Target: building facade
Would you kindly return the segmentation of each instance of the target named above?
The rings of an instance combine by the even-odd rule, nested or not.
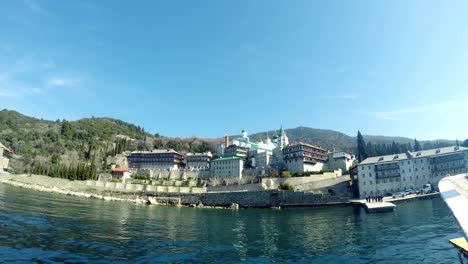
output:
[[[287,146],[282,150],[283,158],[288,170],[292,173],[304,172],[311,171],[319,171],[324,169],[324,164],[327,160],[327,151],[319,147],[303,143],[300,143]]]
[[[117,167],[112,169],[112,178],[119,179],[127,179],[131,178],[131,174],[128,170],[127,168],[123,167]]]
[[[219,157],[221,158],[214,159],[211,164],[210,173],[211,171],[211,177],[218,178],[242,178],[242,172],[244,168],[244,162],[242,158],[236,157]]]
[[[208,153],[197,153],[191,154],[193,153],[188,153],[186,157],[186,167],[189,169],[209,169],[212,158],[212,153],[210,152],[206,152]]]
[[[171,170],[177,170],[184,167],[184,159],[182,155],[175,151],[170,149],[168,150],[139,151],[131,152],[127,158],[129,168],[134,169],[148,169]]]
[[[349,154],[343,151],[335,151],[327,153],[328,159],[326,165],[326,169],[330,170],[341,169],[343,174],[344,175],[349,173],[349,168],[354,165],[356,161],[355,157],[353,154]]]
[[[6,171],[8,170],[9,162],[9,157],[11,156],[12,152],[12,151],[1,143],[0,144],[0,171]]]
[[[453,175],[468,172],[468,148],[455,146],[443,148],[403,153],[378,157],[371,157],[361,162],[358,166],[358,179],[359,193],[360,197],[379,195],[383,195],[409,189],[419,190],[426,184],[430,183],[433,187],[437,187],[438,182],[447,175]]]

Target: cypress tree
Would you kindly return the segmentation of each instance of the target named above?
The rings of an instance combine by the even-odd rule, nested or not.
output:
[[[466,147],[468,147],[468,139],[464,140],[462,144],[461,145],[461,146]]]
[[[360,162],[367,158],[366,148],[366,144],[364,140],[362,135],[358,129],[357,141],[358,155],[358,161]]]
[[[422,148],[419,142],[415,139],[414,142],[415,140],[414,144],[414,148],[413,146],[414,151],[421,151],[422,149]]]

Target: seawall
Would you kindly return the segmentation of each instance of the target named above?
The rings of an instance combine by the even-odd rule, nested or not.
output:
[[[164,189],[152,188],[148,189],[146,185],[133,185],[131,189],[127,188],[116,188],[120,183],[103,182],[93,181],[96,184],[90,184],[90,181],[70,181],[70,180],[37,175],[16,175],[0,173],[0,182],[24,188],[27,188],[39,191],[51,192],[82,197],[109,200],[138,202],[142,200],[146,201],[148,197],[171,198],[179,198],[181,205],[203,204],[204,206],[223,207],[228,207],[233,204],[237,204],[243,208],[260,208],[281,207],[314,206],[344,204],[350,203],[347,198],[301,192],[270,190],[258,190],[256,186],[249,186],[253,189],[246,191],[231,191],[219,190],[219,192],[208,192],[202,191],[198,192],[190,187],[169,187]]]

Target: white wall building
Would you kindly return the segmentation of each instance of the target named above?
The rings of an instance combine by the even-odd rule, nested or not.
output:
[[[468,172],[468,148],[462,147],[447,147],[438,149],[425,150],[417,152],[410,152],[378,157],[371,157],[361,162],[358,166],[358,179],[359,193],[360,197],[379,195],[383,195],[411,188],[415,190],[421,189],[425,184],[430,183],[433,187],[437,187],[437,183],[445,176]]]
[[[329,152],[328,155],[328,159],[325,167],[329,170],[340,169],[341,169],[343,174],[348,174],[348,171],[351,166],[356,162],[355,156],[351,154],[349,154],[343,151],[335,151],[333,152]]]
[[[285,147],[282,151],[283,155],[283,159],[286,165],[288,170],[292,173],[297,173],[311,171],[319,171],[324,169],[325,163],[327,158],[326,154],[326,150],[319,147],[308,144],[302,143],[298,143]]]
[[[129,168],[134,169],[149,169],[172,170],[177,170],[184,167],[183,156],[179,153],[174,150],[170,149],[156,149],[152,151],[134,151],[130,153],[127,157]]]
[[[222,157],[216,159],[212,161],[210,170],[211,172],[211,177],[218,178],[242,178],[242,174],[244,163],[242,159],[238,157]]]

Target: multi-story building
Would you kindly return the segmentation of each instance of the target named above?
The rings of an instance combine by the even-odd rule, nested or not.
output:
[[[186,157],[186,167],[190,169],[209,169],[212,157],[212,153],[210,152],[206,152],[208,153],[197,153],[191,154],[193,153],[188,153]]]
[[[236,156],[241,158],[245,158],[247,155],[249,151],[249,148],[247,147],[233,144],[231,145],[230,145],[224,149],[224,153],[223,156],[225,157],[229,157]]]
[[[234,156],[242,158],[246,158],[248,155],[251,160],[252,167],[263,167],[275,165],[282,160],[281,153],[281,149],[289,144],[289,140],[284,129],[282,127],[279,132],[274,135],[272,141],[267,133],[265,140],[255,141],[251,141],[246,131],[242,130],[240,137],[230,140],[228,136],[225,137],[225,142],[219,146],[217,152],[219,156],[226,157],[232,157]],[[276,158],[275,151],[281,154]]]
[[[383,195],[407,189],[420,189],[426,184],[431,184],[436,188],[438,182],[445,176],[468,172],[468,148],[455,146],[456,147],[450,147],[412,152],[376,157],[367,158],[358,165],[358,179],[359,193],[360,197],[376,195]]]
[[[300,143],[287,146],[282,150],[283,155],[283,159],[286,165],[288,170],[292,173],[311,171],[319,171],[324,169],[324,164],[327,159],[327,151],[319,147],[303,143]]]
[[[9,162],[9,158],[12,153],[12,151],[1,143],[0,144],[0,171],[6,171],[8,170]]]
[[[127,157],[128,161],[129,168],[134,169],[149,169],[172,170],[176,170],[184,167],[183,156],[174,150],[169,149],[169,150],[138,151],[131,152],[129,156]]]
[[[210,170],[211,172],[211,177],[218,178],[242,178],[242,173],[244,165],[243,159],[239,157],[220,157],[212,161]]]
[[[341,169],[342,173],[344,174],[348,174],[349,169],[356,161],[355,157],[353,154],[349,154],[343,151],[333,151],[326,154],[328,155],[328,159],[326,163],[326,168],[331,170],[340,169]]]

